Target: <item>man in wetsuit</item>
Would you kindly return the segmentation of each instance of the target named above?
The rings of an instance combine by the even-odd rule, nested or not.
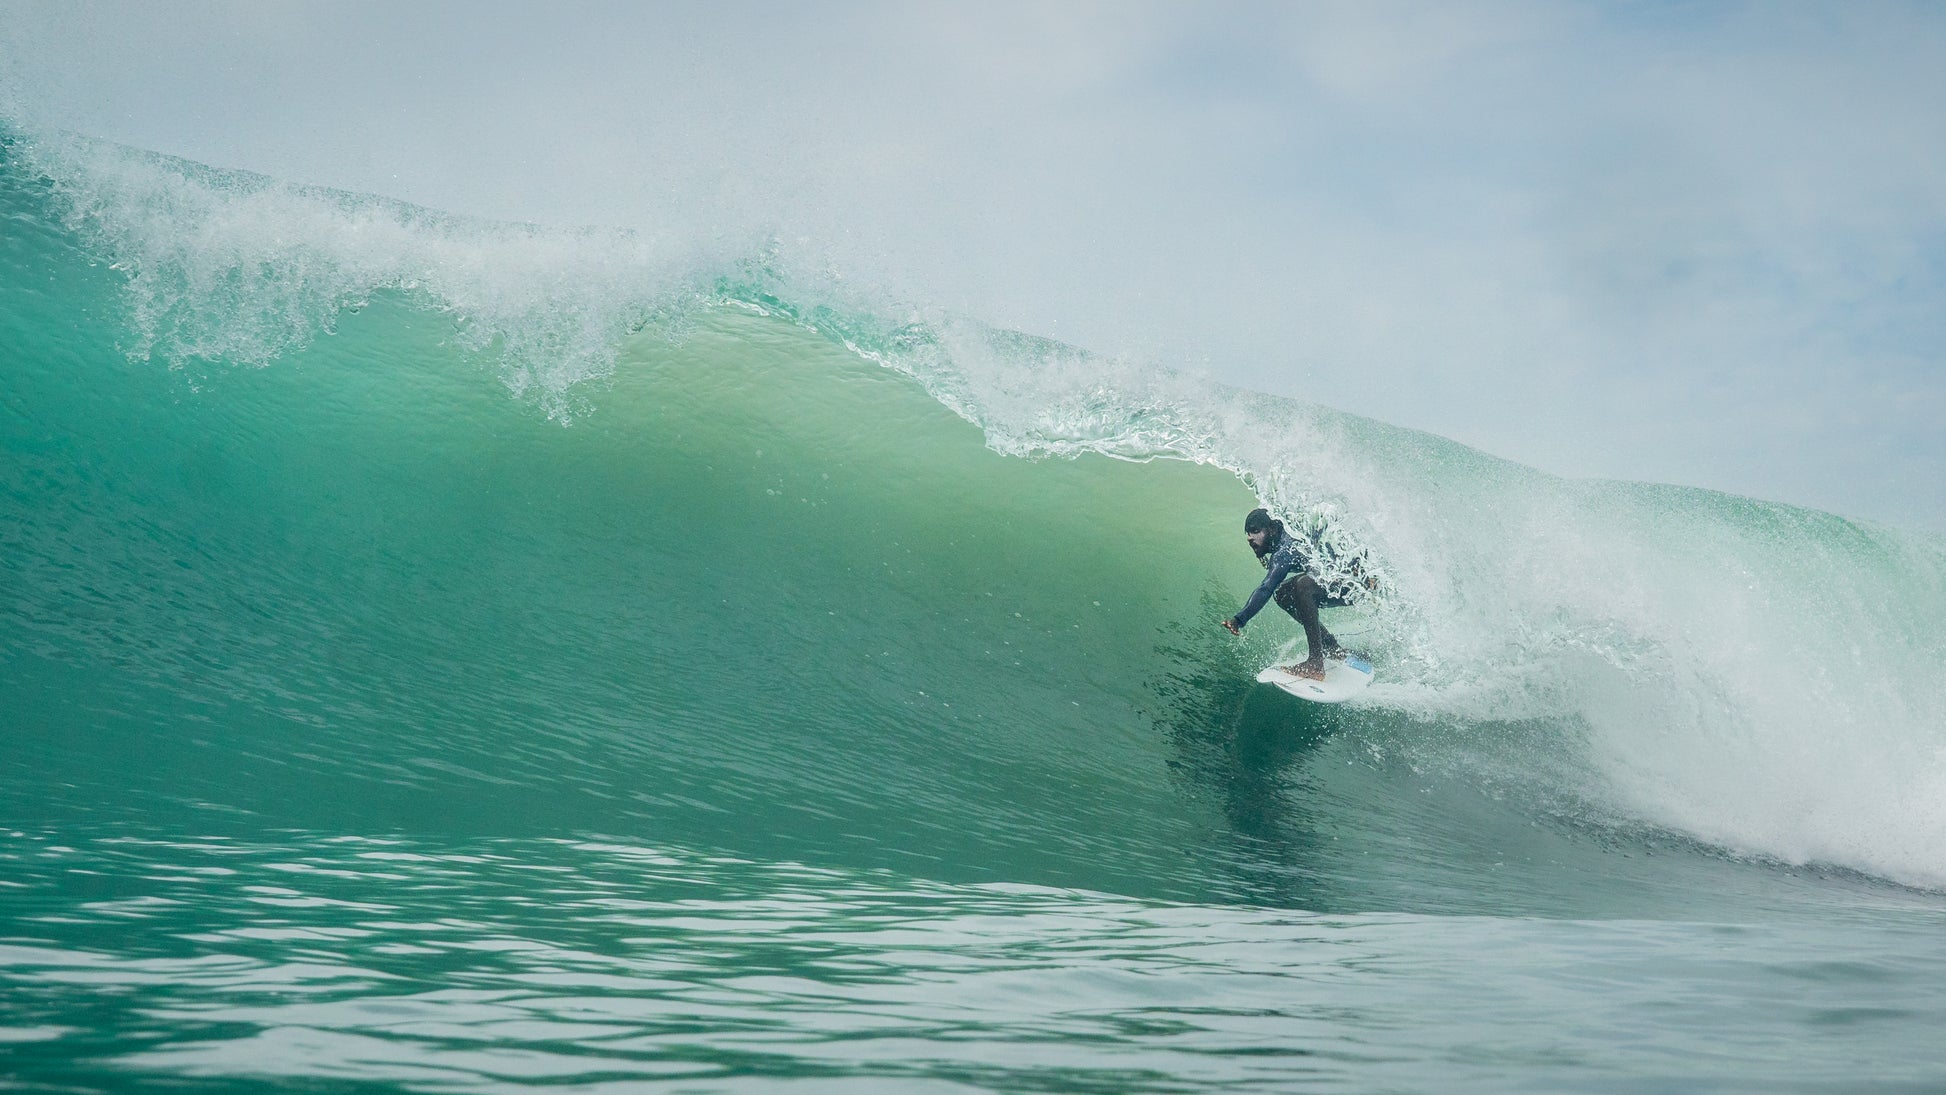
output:
[[[1274,519],[1262,507],[1248,513],[1245,523],[1246,538],[1268,574],[1236,615],[1220,623],[1234,634],[1241,635],[1243,627],[1272,598],[1301,624],[1307,637],[1308,658],[1289,669],[1294,675],[1315,680],[1324,679],[1324,656],[1345,657],[1345,652],[1331,633],[1320,623],[1319,606],[1332,607],[1346,603],[1329,595],[1306,568],[1308,553],[1300,539],[1287,531],[1283,523]]]

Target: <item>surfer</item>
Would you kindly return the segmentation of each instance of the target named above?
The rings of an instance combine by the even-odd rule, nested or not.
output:
[[[1319,617],[1319,607],[1337,607],[1348,602],[1329,595],[1307,569],[1307,547],[1264,509],[1253,509],[1245,518],[1246,539],[1268,573],[1237,614],[1221,622],[1232,634],[1239,635],[1254,615],[1272,598],[1304,628],[1308,646],[1308,658],[1288,669],[1296,676],[1319,681],[1325,679],[1324,656],[1343,658],[1347,654]]]

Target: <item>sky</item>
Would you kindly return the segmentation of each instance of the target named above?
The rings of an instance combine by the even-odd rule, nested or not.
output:
[[[1682,482],[1946,534],[1946,6],[1922,3],[1698,3],[876,4],[50,4],[0,0],[0,81],[15,116],[201,161],[498,219],[650,228],[675,221],[802,241],[845,276],[884,295],[1438,433],[1562,475]]]

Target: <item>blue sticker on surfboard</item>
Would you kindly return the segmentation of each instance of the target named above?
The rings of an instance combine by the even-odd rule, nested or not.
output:
[[[1370,685],[1375,675],[1373,667],[1363,659],[1354,656],[1341,660],[1326,658],[1325,673],[1322,681],[1297,676],[1289,672],[1288,665],[1271,666],[1260,671],[1256,678],[1259,682],[1271,684],[1299,698],[1320,703],[1340,703],[1357,695]]]

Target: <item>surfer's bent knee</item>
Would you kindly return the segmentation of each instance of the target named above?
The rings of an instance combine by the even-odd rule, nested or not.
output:
[[[1299,599],[1307,594],[1315,596],[1320,587],[1309,575],[1305,574],[1293,578],[1285,582],[1276,590],[1275,597],[1276,602],[1287,611],[1294,611]]]

